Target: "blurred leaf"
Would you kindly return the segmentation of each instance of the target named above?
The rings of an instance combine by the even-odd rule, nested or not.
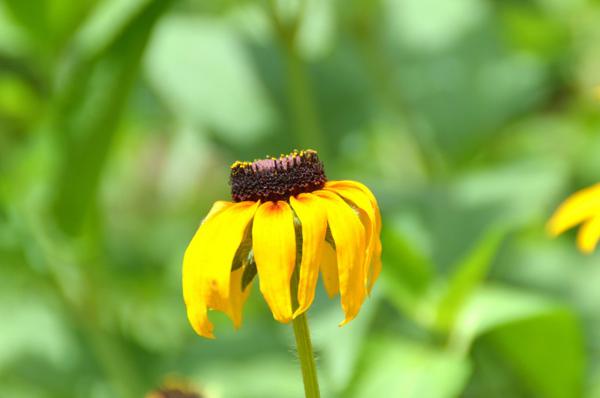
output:
[[[298,51],[304,58],[313,60],[321,58],[327,55],[332,49],[336,31],[335,13],[333,7],[335,3],[331,0],[305,0],[304,13],[298,30],[296,39]]]
[[[563,56],[565,48],[568,44],[569,34],[568,28],[560,21],[550,18],[550,16],[544,13],[537,4],[522,2],[508,2],[501,5],[501,16],[504,20],[504,27],[511,43],[521,49],[539,54],[546,57]]]
[[[408,54],[397,40],[389,43],[400,51],[378,55],[389,67],[388,84],[393,85],[394,95],[415,120],[415,128],[423,130],[423,134],[434,133],[436,145],[443,149],[449,165],[471,158],[476,155],[479,146],[498,133],[501,127],[514,117],[534,109],[546,99],[551,89],[549,85],[550,67],[543,59],[507,50],[496,28],[495,14],[487,14],[460,39],[447,48],[431,51],[419,45]]]
[[[409,47],[416,48],[422,51],[438,51],[461,39],[461,37],[475,26],[481,23],[488,11],[486,3],[475,0],[457,0],[451,3],[441,0],[426,0],[416,1],[388,0],[383,2],[386,10],[386,22],[394,41],[401,41]],[[427,15],[428,23],[422,23],[421,15]]]
[[[140,10],[107,47],[101,52],[81,61],[77,66],[54,113],[54,129],[63,146],[62,166],[57,183],[57,196],[54,202],[55,213],[64,230],[73,234],[79,229],[86,213],[95,201],[99,178],[117,128],[120,114],[129,92],[136,78],[142,55],[155,22],[170,3],[169,1],[152,1]]]
[[[477,290],[463,309],[457,320],[453,338],[455,343],[462,341],[461,346],[469,346],[477,337],[508,324],[537,316],[556,310],[556,304],[540,296],[504,287],[497,287],[488,285]]]
[[[88,20],[77,33],[74,39],[78,50],[85,54],[93,54],[102,51],[102,48],[110,45],[123,30],[142,9],[148,5],[153,0],[104,0],[95,7],[93,13]]]
[[[17,299],[14,288],[8,288],[4,285],[4,291],[0,299],[0,312],[4,320],[4,324],[0,331],[0,373],[21,357],[27,355],[34,356],[37,361],[45,361],[56,368],[64,368],[69,366],[65,359],[73,348],[73,343],[59,311],[53,297],[49,296],[44,292],[39,292],[40,296],[32,296],[26,299]],[[38,333],[41,329],[45,333]],[[18,307],[18,311],[13,310]]]
[[[471,206],[495,206],[499,208],[498,220],[515,225],[528,224],[533,219],[545,216],[548,208],[553,205],[552,200],[557,195],[566,176],[566,171],[560,161],[554,155],[551,159],[543,155],[533,158],[524,154],[522,160],[513,159],[510,163],[496,165],[463,173],[453,188],[457,199],[462,203]]]
[[[294,363],[290,353],[287,357],[270,355],[256,355],[252,360],[236,362],[213,360],[210,364],[202,367],[196,371],[197,384],[203,385],[208,397],[249,398],[296,398],[302,396],[303,390],[300,374],[299,363]],[[326,389],[323,394],[327,393]]]
[[[14,0],[5,0],[5,4],[13,17],[19,24],[37,38],[47,35],[49,26],[48,16],[49,0],[41,0],[34,2]]]
[[[382,282],[385,287],[385,291],[390,300],[398,305],[400,309],[409,313],[417,310],[416,304],[429,287],[433,277],[434,267],[426,256],[421,253],[416,246],[410,242],[398,231],[392,228],[387,228],[385,224],[382,232],[383,256],[384,265]]]
[[[486,276],[493,259],[506,233],[504,229],[496,228],[492,228],[486,234],[475,246],[474,248],[455,268],[454,274],[449,278],[448,285],[442,294],[437,307],[437,315],[436,324],[439,329],[447,331],[451,330],[461,309],[469,297],[482,282]]]
[[[146,71],[151,82],[170,109],[182,122],[214,130],[231,143],[249,143],[266,133],[272,125],[274,116],[270,104],[256,75],[242,41],[235,29],[224,21],[200,17],[178,16],[168,18],[160,24],[146,58]]]
[[[24,33],[21,28],[19,23],[15,21],[9,8],[2,2],[0,2],[0,52],[12,54],[23,52],[25,45]]]
[[[310,324],[317,354],[317,358],[321,357],[319,365],[324,384],[336,393],[341,393],[347,386],[353,376],[364,345],[368,338],[369,329],[380,301],[375,293],[364,304],[359,316],[350,323],[340,328],[337,323],[343,318],[337,302],[330,306],[327,310],[323,311],[310,319]]]
[[[14,124],[17,130],[37,120],[30,115],[39,113],[39,100],[36,94],[30,85],[26,84],[24,80],[12,75],[4,75],[0,72],[0,118],[6,125],[0,127],[0,131],[4,130],[9,125]]]
[[[542,316],[521,321],[494,331],[483,338],[486,342],[494,346],[518,375],[523,383],[536,397],[545,398],[569,398],[581,396],[583,388],[584,363],[582,338],[578,323],[572,314],[566,310],[558,310]]]
[[[383,254],[383,260],[387,266],[384,271],[388,273],[390,277],[393,277],[401,283],[406,284],[408,289],[412,290],[414,294],[418,295],[424,292],[428,288],[433,276],[434,267],[426,256],[420,252],[416,246],[410,242],[398,231],[388,228],[384,224],[383,233],[383,244],[387,249]]]
[[[82,0],[74,2],[67,0],[38,0],[34,2],[28,1],[10,0],[6,0],[5,3],[13,18],[29,35],[37,45],[34,47],[37,51],[41,50],[50,53],[60,48],[80,23],[85,20],[85,16],[92,10],[97,0]]]
[[[486,288],[480,290],[473,298],[460,317],[451,344],[460,350],[466,350],[470,343],[490,345],[500,356],[503,363],[534,396],[542,398],[564,398],[581,396],[584,372],[583,342],[579,323],[570,311],[563,307],[541,297],[505,288]]]
[[[465,358],[433,348],[421,345],[414,341],[408,341],[399,336],[393,338],[380,337],[370,340],[367,346],[360,371],[352,389],[351,397],[392,397],[415,398],[453,398],[458,396],[466,382],[470,372],[469,364]]]

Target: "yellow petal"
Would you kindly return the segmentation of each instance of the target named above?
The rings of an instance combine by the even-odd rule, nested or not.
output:
[[[382,247],[381,240],[377,237],[375,244],[370,266],[369,268],[368,285],[368,290],[370,293],[372,289],[382,270],[382,259],[381,261]]]
[[[214,339],[215,337],[213,333],[213,327],[212,323],[208,320],[207,313],[207,309],[206,305],[187,305],[186,309],[188,320],[194,330],[197,334],[206,338]]]
[[[362,222],[366,232],[366,240],[365,269],[369,269],[375,244],[375,234],[376,220],[375,211],[367,195],[361,190],[353,186],[344,185],[334,186],[327,187],[325,188],[337,194],[352,204],[359,212],[361,222]],[[368,285],[368,271],[365,275],[365,284]]]
[[[272,312],[275,319],[281,322],[289,322],[292,317],[292,309],[290,287],[290,281],[294,268],[295,263],[296,247],[293,215],[288,203],[281,201],[276,202],[266,202],[259,207],[254,218],[252,233],[254,258],[256,263],[260,284],[260,289]]]
[[[227,312],[229,299],[231,265],[237,248],[240,244],[247,226],[258,207],[258,203],[250,202],[241,202],[234,204],[228,205],[216,211],[201,224],[185,252],[183,263],[182,277],[184,301],[186,303],[189,321],[196,332],[205,337],[213,338],[213,326],[207,317],[207,308],[213,308]]]
[[[293,316],[295,317],[307,310],[313,302],[318,276],[327,226],[327,216],[325,210],[321,205],[321,201],[312,194],[300,194],[296,198],[290,197],[290,203],[297,216],[301,223],[302,229],[302,254],[297,297],[298,299],[298,306]]]
[[[338,196],[329,191],[321,190],[313,193],[321,198],[326,209],[329,227],[336,247],[341,304],[346,317],[340,326],[344,325],[356,316],[366,295],[365,281],[365,233],[364,228],[359,218],[352,208]]]
[[[326,183],[325,189],[331,190],[351,202],[358,208],[366,213],[371,224],[371,232],[368,237],[367,244],[367,279],[368,291],[370,292],[374,284],[381,272],[382,265],[381,258],[381,253],[382,247],[380,238],[381,230],[381,217],[379,207],[376,199],[370,190],[363,184],[353,181],[330,181]]]
[[[547,224],[547,228],[550,234],[555,236],[597,214],[600,212],[600,183],[593,186],[579,191],[572,195],[560,205]]]
[[[241,267],[238,269],[231,272],[229,301],[228,303],[227,314],[233,322],[234,326],[236,329],[240,327],[242,322],[242,312],[243,306],[249,296],[251,289],[251,284],[248,285],[244,291],[242,291],[242,277],[244,269]]]
[[[582,252],[589,254],[592,253],[595,249],[600,238],[600,215],[597,215],[592,218],[583,224],[578,232],[577,241],[578,246]]]
[[[341,180],[339,181],[328,181],[325,186],[325,188],[337,189],[344,188],[355,188],[363,192],[369,199],[374,209],[375,213],[375,218],[376,220],[375,225],[378,235],[381,230],[381,217],[379,207],[377,201],[375,197],[368,187],[363,184],[359,182],[348,180]]]
[[[224,210],[236,204],[234,202],[222,201],[215,201],[208,213],[202,222],[204,222],[223,210]]]
[[[339,292],[339,277],[337,265],[336,253],[334,248],[328,243],[324,243],[322,258],[320,268],[325,289],[329,297],[332,298]]]

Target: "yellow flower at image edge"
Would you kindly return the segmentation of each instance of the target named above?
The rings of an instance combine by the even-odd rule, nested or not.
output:
[[[236,328],[241,325],[243,305],[249,294],[253,278],[258,275],[260,290],[276,320],[285,323],[305,312],[312,305],[319,273],[330,298],[339,293],[342,308],[345,316],[341,326],[354,318],[381,271],[381,245],[380,240],[381,220],[377,202],[370,190],[362,184],[354,181],[327,181],[322,164],[315,151],[309,150],[250,162],[237,162],[232,165],[230,181],[233,201],[216,201],[201,224],[185,252],[183,263],[183,292],[189,320],[195,331],[202,336],[214,339],[213,326],[207,317],[208,308],[226,312]],[[295,270],[298,276],[298,286],[291,286]],[[297,291],[296,301],[292,299],[292,291]]]
[[[582,224],[578,232],[577,239],[577,244],[580,250],[586,253],[590,253],[594,251],[600,237],[600,183],[577,192],[571,196],[560,205],[549,221],[547,227],[551,235],[556,236],[577,225]]]

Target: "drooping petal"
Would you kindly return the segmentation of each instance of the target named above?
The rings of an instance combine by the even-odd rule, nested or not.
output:
[[[355,211],[342,199],[337,195],[329,191],[321,190],[313,193],[321,198],[326,209],[329,227],[336,247],[341,304],[346,317],[340,326],[344,325],[355,317],[359,311],[366,294],[365,279],[365,230]]]
[[[325,186],[325,188],[341,189],[342,188],[353,188],[357,189],[361,191],[367,196],[373,207],[375,212],[375,225],[376,229],[379,233],[381,229],[381,217],[379,207],[377,201],[375,197],[368,187],[361,183],[356,181],[346,180],[341,180],[337,181],[328,181]]]
[[[347,200],[351,202],[359,209],[366,213],[371,224],[371,232],[369,235],[367,243],[367,279],[368,291],[370,292],[381,271],[382,266],[381,259],[381,248],[382,248],[380,236],[381,232],[381,217],[379,207],[376,199],[372,193],[365,185],[358,182],[345,180],[347,181],[329,181],[324,188],[335,192]]]
[[[370,293],[372,289],[382,270],[382,262],[381,258],[382,252],[382,246],[380,238],[379,239],[379,235],[375,241],[375,245],[369,269],[368,282],[368,290]]]
[[[600,183],[596,185],[586,188],[577,192],[564,201],[555,212],[547,224],[547,228],[550,233],[555,236],[582,222],[596,214],[600,211]]]
[[[323,248],[322,260],[320,266],[321,273],[325,289],[329,297],[332,298],[339,292],[339,278],[336,255],[336,251],[330,244],[326,242]]]
[[[592,253],[595,249],[600,238],[600,215],[597,215],[587,221],[583,224],[578,232],[577,241],[578,246],[580,250],[587,254]]]
[[[243,267],[231,272],[230,285],[230,289],[227,314],[233,322],[234,326],[236,329],[240,327],[242,322],[242,312],[243,306],[247,299],[251,291],[251,284],[242,291],[242,276],[244,271]]]
[[[321,201],[312,194],[307,193],[290,198],[290,203],[297,216],[301,223],[302,229],[302,255],[299,273],[298,297],[298,307],[294,313],[294,317],[304,312],[309,308],[313,301],[318,277],[327,226],[327,215],[325,209],[320,205]]]
[[[353,186],[341,184],[337,186],[326,186],[326,189],[337,194],[350,203],[359,211],[359,215],[365,229],[366,235],[366,243],[365,266],[368,271],[371,261],[374,245],[374,239],[376,224],[375,210],[372,205],[367,195],[361,190]],[[368,280],[367,282],[368,273],[365,273],[365,283],[367,286]]]
[[[259,206],[254,219],[252,232],[254,257],[256,264],[260,282],[260,289],[272,312],[275,319],[281,322],[289,322],[292,318],[292,309],[290,287],[290,282],[295,263],[296,247],[293,215],[291,209],[287,203],[283,201],[267,202]]]
[[[223,311],[227,311],[229,299],[231,265],[236,251],[241,242],[246,228],[258,207],[258,203],[252,202],[241,202],[236,204],[226,205],[216,211],[201,224],[185,252],[183,262],[182,279],[184,300],[186,304],[189,321],[196,332],[205,337],[214,338],[212,331],[213,326],[207,317],[207,308],[213,308]]]

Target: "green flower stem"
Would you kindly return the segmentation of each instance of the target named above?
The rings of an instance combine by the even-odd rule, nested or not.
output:
[[[305,312],[293,320],[293,326],[296,342],[298,356],[300,361],[306,398],[319,398],[320,396],[317,373],[308,325]]]
[[[286,75],[287,92],[291,121],[295,135],[294,139],[297,144],[306,149],[312,148],[318,150],[322,159],[327,159],[328,155],[327,143],[322,134],[320,126],[319,117],[315,104],[311,81],[306,64],[297,50],[297,35],[303,19],[307,2],[306,0],[299,2],[299,7],[295,16],[291,20],[283,19],[276,0],[268,0],[267,9],[271,22],[281,46]]]
[[[306,398],[319,398],[320,396],[316,366],[312,346],[306,313],[303,313],[293,320],[293,327],[296,343],[298,357],[300,361],[304,387]],[[291,279],[291,296],[294,312],[298,307],[297,293],[299,280],[299,264],[297,263]],[[300,258],[301,254],[297,253],[297,258]]]

